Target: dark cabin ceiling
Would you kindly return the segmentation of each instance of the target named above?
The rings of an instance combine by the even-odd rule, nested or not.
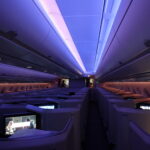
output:
[[[106,0],[77,0],[73,1],[69,0],[56,0],[58,6],[78,51],[86,70],[86,74],[94,74],[101,80],[111,80],[116,78],[110,78],[117,67],[117,77],[122,77],[122,65],[127,62],[147,47],[144,44],[145,40],[150,40],[150,18],[149,20],[150,12],[150,0],[122,0],[115,19],[110,33],[100,59],[100,63],[98,64],[98,68],[95,73],[94,70],[96,62],[96,58],[100,56],[101,50],[98,49],[98,45],[102,42],[100,38],[103,31],[101,31],[103,22],[112,20],[109,13],[104,13],[106,5]],[[32,69],[53,74],[57,74],[59,76],[63,76],[76,78],[84,74],[80,66],[69,51],[57,32],[55,31],[53,26],[49,23],[35,4],[36,0],[0,0],[0,62],[22,67],[24,68],[32,66]],[[148,72],[148,66],[144,67],[140,64],[135,66],[135,72]],[[7,39],[9,31],[17,33],[16,37]],[[130,73],[134,67],[133,62],[131,67],[125,64],[123,68],[128,67]],[[108,0],[109,6],[113,6],[114,0]],[[146,62],[141,62],[144,64],[148,61],[145,59]],[[126,77],[131,74],[128,72]]]

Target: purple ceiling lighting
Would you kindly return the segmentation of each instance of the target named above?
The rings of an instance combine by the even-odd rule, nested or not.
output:
[[[103,7],[103,2],[104,0],[56,0],[56,1],[59,8],[71,35],[74,42],[76,46],[82,60],[86,69],[86,74],[93,74],[94,67],[95,63],[95,59],[97,44],[99,35],[99,31],[101,22],[102,11]]]
[[[77,50],[75,45],[70,34],[66,24],[63,18],[59,9],[55,0],[35,0],[36,3],[40,9],[44,14],[45,16],[51,24],[57,33],[58,33],[62,40],[68,48],[70,52],[75,59],[77,61],[83,72],[84,73],[86,73],[86,70],[84,65]]]
[[[106,0],[105,8],[104,13],[104,17],[102,21],[102,27],[99,40],[98,51],[96,56],[95,65],[94,72],[96,73],[98,69],[101,62],[102,57],[107,41],[109,37],[109,35],[111,31],[113,24],[115,20],[115,18],[120,7],[121,1],[123,0]]]

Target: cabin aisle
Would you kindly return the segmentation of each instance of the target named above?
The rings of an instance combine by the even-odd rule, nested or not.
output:
[[[100,116],[97,105],[96,100],[95,102],[92,98],[93,97],[91,94],[91,98],[89,103],[89,108],[88,117],[86,133],[86,139],[85,143],[84,150],[110,150],[109,145],[107,140],[105,131]]]

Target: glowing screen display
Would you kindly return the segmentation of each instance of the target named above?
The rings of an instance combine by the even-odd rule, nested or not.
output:
[[[5,120],[5,135],[13,135],[16,131],[29,128],[30,129],[36,128],[36,115],[21,115],[23,116],[18,116],[6,117]]]
[[[150,106],[145,106],[141,105],[140,108],[141,109],[146,110],[150,110]]]
[[[45,105],[41,106],[37,106],[40,108],[45,109],[55,109],[55,105]]]

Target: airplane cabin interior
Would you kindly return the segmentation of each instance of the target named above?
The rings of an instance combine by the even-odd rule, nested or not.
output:
[[[0,0],[0,150],[150,150],[150,0]]]

